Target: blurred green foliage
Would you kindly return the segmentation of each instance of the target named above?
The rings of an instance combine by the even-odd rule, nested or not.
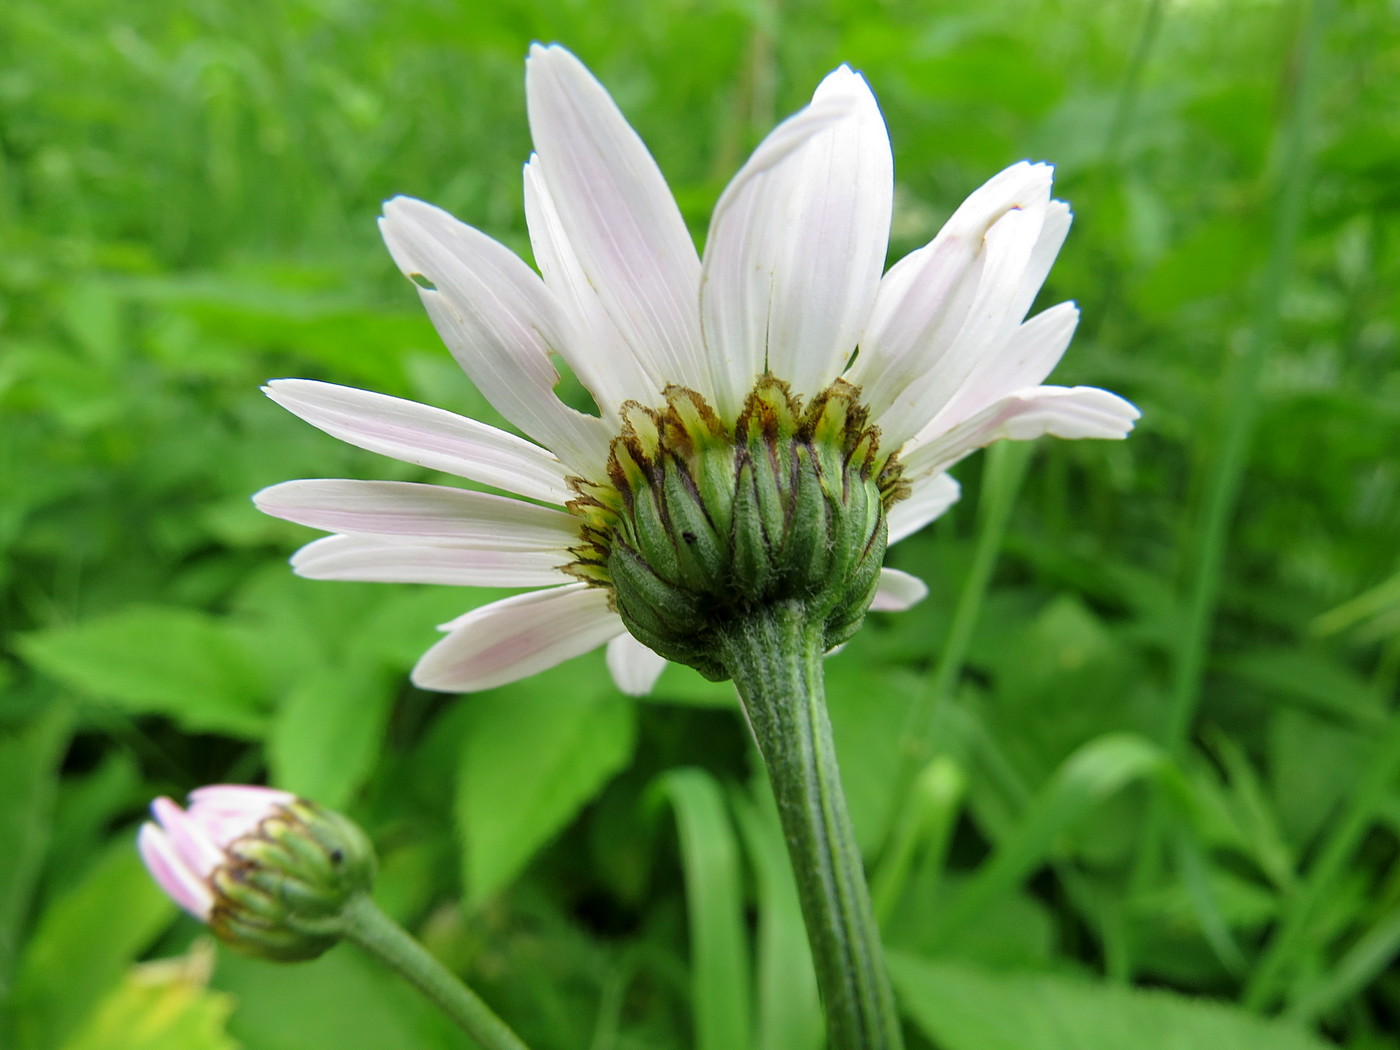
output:
[[[892,259],[921,244],[965,194],[1009,161],[1051,159],[1078,221],[1044,299],[1077,298],[1086,319],[1056,381],[1106,386],[1136,401],[1145,417],[1128,443],[1045,443],[1025,462],[997,454],[960,466],[964,503],[891,556],[934,588],[914,612],[873,620],[828,667],[838,746],[916,1048],[1385,1047],[1400,1018],[1400,721],[1393,709],[1400,670],[1400,110],[1400,24],[1387,1],[1194,0],[779,3],[773,0],[374,3],[370,0],[159,0],[104,7],[81,0],[14,0],[0,8],[0,591],[0,1045],[28,1050],[448,1047],[454,1036],[408,990],[345,949],[292,970],[220,954],[205,991],[196,950],[182,970],[137,962],[187,953],[201,932],[162,901],[138,869],[130,841],[148,798],[216,781],[270,780],[352,812],[383,851],[379,898],[540,1047],[812,1049],[819,1043],[800,922],[746,734],[727,692],[673,668],[647,703],[617,696],[597,655],[493,693],[457,699],[413,691],[405,673],[442,622],[494,594],[300,581],[283,564],[307,532],[257,515],[248,494],[288,477],[421,475],[328,439],[257,395],[266,378],[299,375],[382,390],[499,422],[445,353],[379,244],[372,220],[387,195],[421,195],[526,252],[518,168],[528,154],[521,61],[531,39],[562,41],[591,65],[650,144],[696,232],[747,150],[841,60],[867,74],[894,137],[899,196]]]

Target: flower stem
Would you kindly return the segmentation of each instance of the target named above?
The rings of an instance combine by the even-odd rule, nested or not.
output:
[[[377,907],[367,895],[361,894],[349,903],[342,914],[345,937],[412,983],[485,1050],[528,1050],[524,1042],[475,994],[402,928]]]
[[[842,790],[824,697],[822,665],[823,629],[797,601],[764,606],[733,623],[720,639],[720,657],[737,686],[772,784],[795,876],[824,1007],[830,1050],[900,1050],[902,1039],[864,873]]]

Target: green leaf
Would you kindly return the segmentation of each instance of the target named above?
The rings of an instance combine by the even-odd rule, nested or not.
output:
[[[993,855],[977,872],[947,910],[939,926],[945,938],[972,921],[1013,889],[1053,855],[1060,837],[1077,826],[1102,803],[1129,784],[1146,777],[1163,775],[1168,760],[1158,747],[1138,737],[1111,733],[1085,745],[1069,757],[1029,806],[1018,823],[998,845]]]
[[[1269,703],[1290,703],[1330,719],[1371,729],[1384,722],[1385,708],[1381,701],[1384,694],[1351,669],[1322,653],[1294,647],[1258,649],[1218,661],[1219,667],[1226,673],[1256,688]]]
[[[1310,1019],[1337,1008],[1348,999],[1359,994],[1391,966],[1400,952],[1400,908],[1393,908],[1357,940],[1337,962],[1330,966],[1324,974],[1306,983],[1304,993],[1289,1004],[1286,1015],[1296,1019]]]
[[[754,874],[758,914],[756,942],[757,1006],[755,1041],[758,1050],[817,1050],[823,1043],[824,1025],[810,949],[793,874],[770,787],[763,777],[755,782],[752,799],[736,791],[731,798]]]
[[[508,884],[536,852],[575,815],[630,758],[635,743],[636,719],[634,705],[615,691],[603,676],[580,674],[577,661],[509,687],[461,700],[469,705],[458,768],[456,811],[462,836],[464,876],[469,904],[478,905]]]
[[[738,847],[719,784],[704,770],[689,767],[664,774],[657,785],[671,803],[677,821],[684,870],[691,950],[691,978],[696,1050],[743,1050],[750,1045],[749,967]]]
[[[265,726],[265,686],[250,655],[233,631],[215,617],[184,607],[133,606],[74,626],[52,628],[22,637],[18,647],[32,665],[76,690],[115,703],[133,715],[166,715],[191,732],[210,732],[255,739]]]
[[[1270,794],[1277,817],[1291,846],[1303,847],[1328,829],[1338,806],[1354,785],[1355,771],[1363,767],[1373,739],[1372,734],[1307,711],[1281,707],[1266,724]]]
[[[70,713],[57,707],[40,720],[20,731],[0,733],[0,843],[4,843],[6,859],[0,866],[0,992],[9,987],[12,967],[51,833],[50,826],[58,781],[59,766],[69,739]]]
[[[129,966],[171,920],[176,908],[153,882],[138,857],[133,839],[116,841],[76,886],[54,899],[44,912],[21,960],[14,997],[21,1046],[41,1050],[59,1045],[87,1019],[104,995],[119,982]]]
[[[228,1034],[225,1027],[234,1004],[232,996],[206,988],[213,952],[212,943],[201,940],[187,957],[138,965],[129,970],[122,982],[100,1002],[91,1018],[76,1037],[64,1044],[63,1050],[239,1050],[239,1046]]]
[[[281,700],[268,743],[268,758],[274,784],[333,809],[344,808],[375,766],[394,693],[380,674],[367,675],[353,664],[347,667],[313,669]]]
[[[990,973],[961,963],[931,961],[893,952],[888,958],[892,980],[906,1015],[943,1050],[1161,1050],[1194,1050],[1205,1046],[1233,1050],[1326,1050],[1328,1045],[1301,1028],[1266,1020],[1222,1003],[1155,990],[1145,991],[1056,976]]]
[[[233,995],[236,1005],[228,1029],[248,1050],[307,1050],[312,1047],[339,1050],[444,1050],[466,1046],[460,1033],[407,983],[348,945],[340,945],[314,961],[282,966],[220,949],[214,986]]]
[[[911,697],[919,686],[918,679],[904,670],[860,661],[858,652],[845,652],[827,660],[825,667],[828,710],[840,764],[841,779],[860,851],[869,856],[884,841],[900,800],[895,797],[902,785],[891,773],[900,759],[899,738],[908,717]],[[859,638],[852,644],[859,650]]]

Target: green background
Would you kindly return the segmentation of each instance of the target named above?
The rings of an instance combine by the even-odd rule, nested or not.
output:
[[[1131,440],[1004,448],[962,463],[963,503],[890,556],[933,588],[913,612],[873,617],[827,670],[843,770],[915,1047],[969,1050],[1388,1047],[1400,1022],[1400,718],[1392,711],[1400,669],[1400,353],[1400,31],[1392,4],[1217,0],[882,2],[369,3],[356,0],[13,1],[0,7],[0,985],[0,1046],[41,1050],[456,1046],[455,1036],[397,981],[343,947],[302,968],[252,962],[209,946],[148,882],[131,845],[148,799],[212,782],[270,780],[353,814],[382,851],[379,899],[539,1047],[807,1050],[819,1039],[808,965],[774,820],[729,691],[672,668],[647,702],[620,697],[595,654],[513,686],[459,699],[414,691],[405,675],[440,623],[496,592],[309,582],[292,577],[284,558],[312,533],[258,515],[249,493],[293,477],[421,478],[413,469],[337,444],[257,394],[266,378],[304,376],[385,391],[496,421],[450,360],[380,243],[373,223],[382,198],[405,192],[438,203],[528,255],[518,171],[528,153],[521,62],[532,39],[565,43],[599,75],[652,148],[699,240],[718,192],[759,138],[842,60],[866,73],[894,139],[898,196],[891,260],[924,242],[967,192],[1015,159],[1050,159],[1077,221],[1042,300],[1077,299],[1085,319],[1055,382],[1112,388],[1144,411]]]

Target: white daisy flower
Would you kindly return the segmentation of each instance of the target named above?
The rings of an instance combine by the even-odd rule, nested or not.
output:
[[[449,624],[412,673],[421,688],[464,692],[504,685],[606,644],[609,667],[624,692],[646,694],[670,656],[712,672],[702,635],[735,586],[743,602],[808,593],[844,572],[824,613],[831,645],[847,637],[866,609],[903,610],[927,593],[917,578],[879,565],[885,547],[924,527],[958,498],[947,470],[968,454],[999,439],[1125,438],[1139,412],[1103,389],[1041,385],[1069,345],[1079,314],[1071,302],[1025,318],[1071,225],[1068,206],[1051,198],[1051,167],[1018,162],[974,192],[931,241],[884,272],[892,204],[892,154],[885,124],[866,80],[844,65],[825,77],[807,107],[772,131],[719,198],[701,258],[656,162],[603,87],[570,52],[535,45],[527,62],[527,109],[536,152],[524,168],[524,202],[537,271],[495,240],[427,203],[401,196],[388,202],[380,225],[394,261],[414,283],[441,336],[475,385],[530,441],[437,408],[366,391],[294,378],[268,383],[268,396],[305,420],[348,443],[523,497],[423,484],[326,479],[285,482],[255,496],[265,513],[333,532],[296,553],[293,568],[308,578],[540,588],[477,608]],[[582,413],[559,400],[556,354],[592,394],[599,414]],[[819,534],[801,535],[804,512]],[[820,530],[849,515],[849,529]]]

